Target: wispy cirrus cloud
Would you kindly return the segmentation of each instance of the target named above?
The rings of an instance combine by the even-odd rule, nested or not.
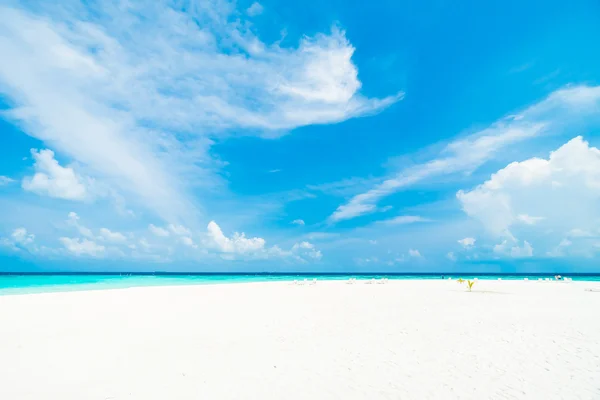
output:
[[[432,220],[416,215],[401,215],[390,219],[379,221],[381,223],[392,225],[400,225],[411,224],[421,222],[429,222]]]
[[[571,123],[578,123],[581,117],[592,118],[597,122],[600,105],[600,86],[574,86],[555,91],[542,101],[524,110],[516,115],[512,115],[494,123],[490,127],[462,139],[455,140],[447,145],[437,157],[427,162],[403,169],[367,191],[354,196],[347,202],[339,206],[328,220],[334,223],[378,211],[377,204],[382,198],[434,177],[475,170],[495,156],[500,151],[510,145],[521,142],[543,134],[549,134],[561,131]]]
[[[15,179],[10,178],[6,176],[0,175],[0,186],[7,185],[15,181],[13,180]]]
[[[0,92],[10,98],[13,108],[3,113],[3,117],[18,124],[29,134],[43,141],[51,148],[77,161],[95,178],[101,178],[166,221],[179,222],[197,213],[197,205],[190,194],[189,180],[195,188],[214,185],[220,180],[214,173],[220,164],[208,153],[214,138],[239,132],[273,138],[303,125],[333,123],[378,112],[401,98],[401,92],[379,100],[361,96],[357,69],[352,60],[354,49],[342,30],[334,27],[330,32],[303,37],[296,46],[288,47],[263,42],[232,3],[224,1],[192,1],[184,5],[166,1],[89,3],[73,0],[52,5],[0,7],[0,53],[12,62],[0,64]]]

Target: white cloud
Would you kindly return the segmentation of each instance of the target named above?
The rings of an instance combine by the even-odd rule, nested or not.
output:
[[[170,231],[176,235],[181,236],[191,235],[191,231],[187,228],[185,226],[181,225],[170,224],[168,228],[169,228]],[[158,235],[161,236],[163,235]]]
[[[300,219],[295,219],[297,220],[293,220],[291,223],[295,225],[304,226],[305,224],[304,220]]]
[[[212,221],[207,226],[206,239],[203,244],[208,248],[212,248],[223,254],[221,258],[232,260],[237,258],[252,259],[264,259],[275,258],[290,259],[301,262],[316,261],[322,259],[322,254],[311,242],[305,241],[294,244],[290,250],[284,250],[277,246],[267,247],[265,239],[258,237],[249,238],[243,233],[235,232],[231,237],[227,237],[216,222]]]
[[[214,221],[210,221],[207,227],[208,237],[210,240],[210,244],[214,245],[219,251],[226,253],[254,253],[265,249],[265,239],[256,237],[252,238],[247,238],[244,233],[235,232],[233,236],[230,238],[224,235],[220,227],[214,222]]]
[[[467,237],[460,240],[458,240],[458,243],[462,245],[463,247],[468,248],[473,247],[476,241],[476,239],[471,237]]]
[[[306,189],[312,192],[320,192],[330,196],[346,197],[353,196],[358,193],[367,189],[373,185],[374,181],[373,179],[353,177],[354,178],[344,179],[337,181],[311,185],[307,185]],[[389,210],[388,206],[382,209]]]
[[[448,259],[452,261],[456,261],[457,259],[456,255],[452,252],[448,252],[446,256]]]
[[[308,258],[316,260],[320,260],[322,257],[322,253],[318,250],[315,247],[312,243],[305,241],[293,245],[291,252],[296,255],[301,257]]]
[[[527,231],[527,235],[536,234],[544,239],[541,246],[557,242],[566,235],[582,237],[595,230],[600,222],[600,212],[597,206],[600,199],[600,150],[591,146],[580,137],[576,137],[551,153],[548,159],[533,158],[520,162],[514,162],[493,174],[489,180],[469,191],[459,191],[457,195],[464,211],[470,216],[480,221],[486,229],[494,235],[514,240],[523,231],[522,216],[529,210],[534,210],[545,218],[535,224],[536,232]]]
[[[561,240],[561,241],[558,246],[550,251],[549,251],[545,254],[550,257],[560,257],[565,256],[565,250],[573,244],[574,243],[570,240],[565,238],[566,239]]]
[[[544,100],[526,109],[517,115],[513,115],[496,122],[488,128],[462,139],[456,140],[447,145],[437,157],[428,162],[403,169],[370,190],[352,197],[347,203],[340,205],[329,218],[330,222],[352,219],[361,215],[378,211],[376,204],[380,199],[428,179],[435,177],[462,172],[472,172],[492,158],[501,150],[508,146],[540,135],[562,130],[570,123],[577,123],[584,117],[596,119],[600,108],[600,87],[576,86],[555,91]]]
[[[378,257],[369,257],[365,258],[359,258],[355,259],[356,263],[360,265],[369,264],[375,264],[380,262],[380,261]],[[393,261],[392,264],[393,266]]]
[[[594,237],[595,235],[591,232],[590,231],[578,228],[574,228],[567,232],[567,236],[574,237]]]
[[[75,212],[71,212],[68,214],[68,218],[67,223],[71,226],[75,227],[79,232],[82,235],[89,238],[93,238],[94,236],[91,230],[80,223],[80,218]]]
[[[514,241],[510,240],[505,240],[500,244],[495,245],[493,249],[494,253],[501,255],[506,255],[510,256],[514,258],[518,258],[533,257],[533,249],[530,243],[524,240],[523,246],[519,247]]]
[[[9,184],[13,182],[14,182],[14,180],[6,176],[0,175],[0,186],[8,185]]]
[[[100,231],[101,238],[109,242],[118,243],[123,243],[127,242],[127,239],[122,233],[118,232],[114,232],[106,228],[101,228]]]
[[[413,249],[409,249],[409,251],[408,252],[410,257],[418,258],[422,257],[422,256],[419,251],[420,250]]]
[[[197,248],[197,246],[192,239],[192,238],[185,236],[180,238],[180,241],[185,245],[193,248]]]
[[[85,255],[95,257],[103,255],[105,251],[105,246],[99,245],[93,241],[86,239],[75,238],[61,237],[59,240],[68,251],[73,254],[77,256]]]
[[[566,255],[567,249],[563,240],[567,238],[573,244],[568,247],[568,254],[589,257],[596,253],[592,239],[596,236],[600,215],[597,205],[600,198],[600,150],[591,146],[580,137],[576,137],[549,154],[548,158],[533,158],[518,162],[513,162],[491,176],[489,180],[469,191],[458,191],[457,196],[465,212],[470,216],[480,221],[491,234],[506,239],[510,244],[524,238],[535,241],[536,254],[543,254],[554,257]],[[523,224],[522,216],[531,210],[535,210],[536,214],[545,216],[531,225]],[[515,252],[526,255],[528,250]],[[562,241],[562,245],[555,245]]]
[[[35,235],[28,233],[27,229],[22,227],[14,229],[9,238],[4,237],[0,237],[0,246],[6,247],[12,250],[17,252],[24,249],[30,252],[37,252],[38,249],[34,242],[35,242]]]
[[[275,137],[299,126],[334,123],[378,112],[402,98],[402,93],[380,99],[361,96],[357,67],[352,61],[354,49],[343,31],[333,27],[332,32],[303,37],[297,45],[289,47],[264,42],[252,30],[252,26],[233,3],[223,1],[175,7],[164,1],[129,2],[118,5],[108,2],[93,5],[75,0],[67,5],[0,7],[0,54],[11,62],[0,63],[0,92],[14,107],[2,115],[85,168],[86,174],[120,189],[124,196],[130,196],[166,221],[177,222],[196,215],[196,207],[189,193],[191,184],[214,185],[220,180],[215,171],[220,165],[209,152],[214,138],[241,131],[265,137]],[[70,199],[83,197],[80,189],[66,194]]]
[[[256,2],[254,2],[246,11],[247,14],[252,17],[253,16],[257,16],[263,13],[264,9],[262,5],[260,3]]]
[[[152,247],[145,238],[141,238],[138,242],[143,248],[147,250],[151,248]]]
[[[56,198],[80,201],[85,199],[87,195],[86,188],[81,179],[72,168],[66,167],[62,167],[54,157],[54,152],[47,149],[38,151],[32,148],[31,152],[32,156],[35,161],[34,167],[36,172],[32,177],[26,177],[23,179],[22,186],[24,190],[31,191],[41,195],[45,195]]]
[[[393,225],[408,224],[420,222],[428,222],[431,220],[420,216],[404,215],[401,216],[398,216],[390,219],[381,221],[383,223]]]
[[[339,237],[341,233],[325,232],[311,232],[303,236],[307,239],[314,241],[320,241],[331,240]]]
[[[563,239],[560,243],[559,246],[564,247],[570,246],[572,243],[571,241],[567,239]]]
[[[545,219],[544,217],[537,217],[531,216],[527,214],[519,214],[516,219],[528,225],[533,225]]]
[[[35,235],[33,234],[29,234],[25,228],[17,228],[12,232],[11,237],[13,238],[14,242],[23,245],[27,245],[33,243],[35,239]]]
[[[170,236],[170,235],[169,231],[165,229],[154,225],[155,224],[150,224],[148,228],[152,234],[153,233],[156,236],[162,237],[166,237]]]

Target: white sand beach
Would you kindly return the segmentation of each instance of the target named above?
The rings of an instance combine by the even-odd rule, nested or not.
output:
[[[268,399],[600,399],[600,293],[584,289],[600,289],[598,282],[477,281],[472,293],[455,281],[391,281],[386,284],[374,284],[322,281],[310,286],[297,286],[284,282],[137,288],[113,290],[0,296],[0,400],[57,399],[61,400]]]

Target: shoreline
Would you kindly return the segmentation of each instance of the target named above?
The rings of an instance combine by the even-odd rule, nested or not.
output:
[[[379,281],[384,278],[389,282],[409,282],[456,281],[460,278],[467,280],[490,282],[498,281],[505,282],[519,282],[540,283],[556,282],[566,284],[576,282],[591,283],[600,282],[600,276],[594,275],[578,276],[574,275],[564,276],[562,280],[557,280],[547,275],[484,275],[480,276],[462,275],[443,276],[431,275],[375,275],[352,275],[348,274],[340,275],[321,275],[317,274],[295,275],[284,274],[278,275],[232,275],[228,274],[216,275],[102,275],[85,274],[64,275],[0,275],[0,296],[68,292],[91,291],[134,288],[141,287],[162,287],[166,286],[181,287],[197,285],[216,285],[248,283],[272,283],[283,282],[287,283],[311,281],[317,278],[317,282],[346,282],[350,279],[354,279],[358,283],[369,281]],[[19,279],[26,280],[15,286],[15,282],[19,283]],[[97,280],[86,281],[89,277]],[[53,283],[52,279],[59,279]],[[29,280],[35,280],[32,284]]]
[[[19,296],[50,293],[62,293],[128,289],[162,287],[176,287],[199,286],[226,285],[257,283],[283,283],[292,284],[297,281],[301,287],[304,282],[309,283],[315,278],[318,283],[333,282],[346,282],[350,279],[354,279],[358,285],[371,281],[380,284],[380,279],[385,278],[388,284],[398,282],[443,282],[448,281],[457,282],[458,277],[446,277],[437,279],[427,278],[422,279],[416,278],[403,279],[393,275],[343,275],[333,277],[320,275],[302,276],[278,276],[278,279],[234,280],[185,280],[179,277],[180,281],[154,282],[136,282],[116,281],[114,286],[106,285],[106,282],[96,282],[45,284],[29,286],[2,287],[0,282],[0,297],[7,296]],[[472,278],[466,275],[462,279],[466,280],[473,279],[478,282],[517,282],[541,284],[556,283],[565,284],[580,283],[597,284],[600,290],[600,280],[590,280],[580,279],[567,281],[563,280],[535,278],[528,280],[524,278],[519,279],[512,276],[506,276],[501,278],[483,277]],[[135,279],[136,277],[119,277],[123,279]],[[148,275],[154,278],[161,279],[161,276]],[[98,277],[103,275],[93,275]]]

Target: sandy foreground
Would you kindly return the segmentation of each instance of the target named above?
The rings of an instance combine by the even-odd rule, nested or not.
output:
[[[589,292],[586,288],[600,289],[599,282],[478,281],[472,294],[455,281],[391,281],[386,284],[326,282],[300,287],[285,282],[138,288],[115,290],[0,296],[0,400],[50,399],[71,400],[176,399],[600,399],[600,292]]]

